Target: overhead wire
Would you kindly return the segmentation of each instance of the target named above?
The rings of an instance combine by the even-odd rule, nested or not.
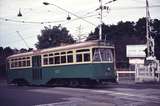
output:
[[[30,48],[28,44],[22,36],[19,31],[16,31],[16,32],[24,43],[28,49]]]
[[[13,22],[22,23],[37,24],[44,24],[57,23],[66,22],[66,20],[62,20],[50,21],[32,21],[18,20],[7,18],[0,17],[0,20],[4,21]],[[142,9],[146,7],[144,6],[135,6],[133,7],[113,7],[109,9],[112,10],[122,10],[137,9]],[[85,16],[76,18],[76,20],[84,18],[90,17],[92,16],[87,16],[88,15],[95,12],[95,10],[93,11],[91,11],[85,14],[87,15]],[[150,8],[156,8],[160,7],[160,5],[151,5]],[[96,15],[91,15],[94,16]]]
[[[64,25],[69,24],[69,23],[83,18],[87,18],[95,16],[97,16],[97,14],[89,15],[90,14],[96,12],[94,11],[89,12],[91,13],[87,12],[89,13],[85,15],[87,16],[81,17],[80,17],[73,19],[69,21],[65,20],[50,21],[43,21],[45,22],[41,21],[31,21],[17,20],[6,18],[4,18],[0,17],[0,20],[5,21],[13,22],[22,23],[37,24],[44,24],[55,23],[66,22],[66,21],[68,22],[61,25]],[[121,10],[136,9],[142,9],[146,7],[144,6],[136,6],[134,7],[120,7],[116,8],[118,7],[112,7],[114,8],[110,10]],[[151,5],[150,8],[160,7],[160,5]],[[34,37],[36,36],[31,36],[24,38],[25,39],[29,39]],[[21,40],[17,40],[13,42],[19,41]]]

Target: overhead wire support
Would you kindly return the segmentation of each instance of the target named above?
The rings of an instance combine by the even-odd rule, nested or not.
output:
[[[95,10],[100,10],[100,19],[99,32],[99,40],[102,40],[102,31],[103,17],[103,10],[108,8],[105,7],[107,6],[103,6],[103,1],[101,0],[99,0],[100,5],[98,9]],[[113,2],[117,0],[112,0],[110,1],[109,1],[106,3],[104,4],[108,4]]]
[[[16,32],[23,41],[27,48],[29,49],[30,48],[26,41],[25,40],[21,35],[18,30],[17,32],[16,30]]]
[[[93,23],[75,14],[59,6],[52,3],[44,2],[42,3],[45,5],[52,5],[70,14],[88,23],[94,26],[98,26]]]

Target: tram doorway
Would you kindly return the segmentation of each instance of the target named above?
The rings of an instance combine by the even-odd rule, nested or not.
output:
[[[41,61],[41,56],[39,55],[37,56],[33,56],[32,59],[32,79],[35,80],[42,80],[42,74]]]

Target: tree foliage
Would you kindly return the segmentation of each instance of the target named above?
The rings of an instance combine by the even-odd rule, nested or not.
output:
[[[36,45],[36,48],[41,49],[52,47],[60,46],[62,44],[71,44],[75,42],[71,35],[70,35],[68,30],[64,27],[61,27],[60,25],[58,26],[53,26],[52,28],[50,27],[44,27],[43,31],[42,29],[41,31],[41,35],[38,35],[38,42],[34,45]]]
[[[116,56],[117,65],[121,67],[124,64],[128,64],[128,59],[126,57],[126,45],[137,44],[146,44],[146,22],[145,18],[141,18],[136,22],[128,22],[130,21],[124,22],[120,22],[116,25],[107,25],[103,24],[102,27],[102,37],[103,41],[104,39],[111,42],[115,44]],[[156,19],[155,19],[151,21],[152,31],[152,36],[154,36],[155,40],[155,53],[156,57],[160,60],[160,25],[160,20]],[[96,27],[94,32],[91,32],[88,37],[87,40],[93,40],[98,39],[99,33],[99,29],[100,28]]]

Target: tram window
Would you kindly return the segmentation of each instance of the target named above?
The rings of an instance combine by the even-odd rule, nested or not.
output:
[[[23,65],[25,68],[26,64],[26,61],[23,61],[22,63],[22,67]]]
[[[67,54],[74,53],[72,51],[68,51]]]
[[[55,55],[59,55],[59,53],[55,53]]]
[[[27,66],[30,66],[30,62],[31,61],[27,60]]]
[[[49,56],[53,56],[52,52],[50,55],[49,53]]]
[[[83,49],[79,50],[76,50],[76,52],[88,52],[90,50],[88,49]]]
[[[112,52],[110,49],[101,49],[101,54],[103,62],[104,61],[113,61],[113,57]]]
[[[18,62],[18,67],[21,67],[21,61]]]
[[[66,63],[66,56],[61,56],[61,63]]]
[[[46,65],[48,64],[48,58],[44,58],[43,60],[43,64]]]
[[[100,50],[96,48],[97,49],[93,49],[93,61],[101,61],[101,56],[100,58],[101,54],[100,56]]]
[[[61,54],[67,54],[65,52],[61,52]]]
[[[13,61],[11,64],[11,67],[15,67],[15,65]]]
[[[82,54],[77,54],[76,57],[76,61],[78,62],[82,62]]]
[[[89,61],[90,61],[90,55],[91,54],[87,53],[85,54],[84,55],[84,62]]]
[[[61,57],[57,56],[55,58],[55,64],[60,64],[60,58]]]
[[[49,58],[49,64],[54,64],[54,58]]]
[[[44,55],[43,56],[43,57],[47,57],[49,55],[46,54]]]
[[[18,67],[18,62],[15,62],[15,67]]]
[[[113,61],[113,55],[111,50],[110,49],[102,48],[98,48],[100,49],[97,48],[95,49],[93,49],[93,61]]]
[[[72,63],[73,61],[73,55],[67,55],[67,61],[68,63]]]

